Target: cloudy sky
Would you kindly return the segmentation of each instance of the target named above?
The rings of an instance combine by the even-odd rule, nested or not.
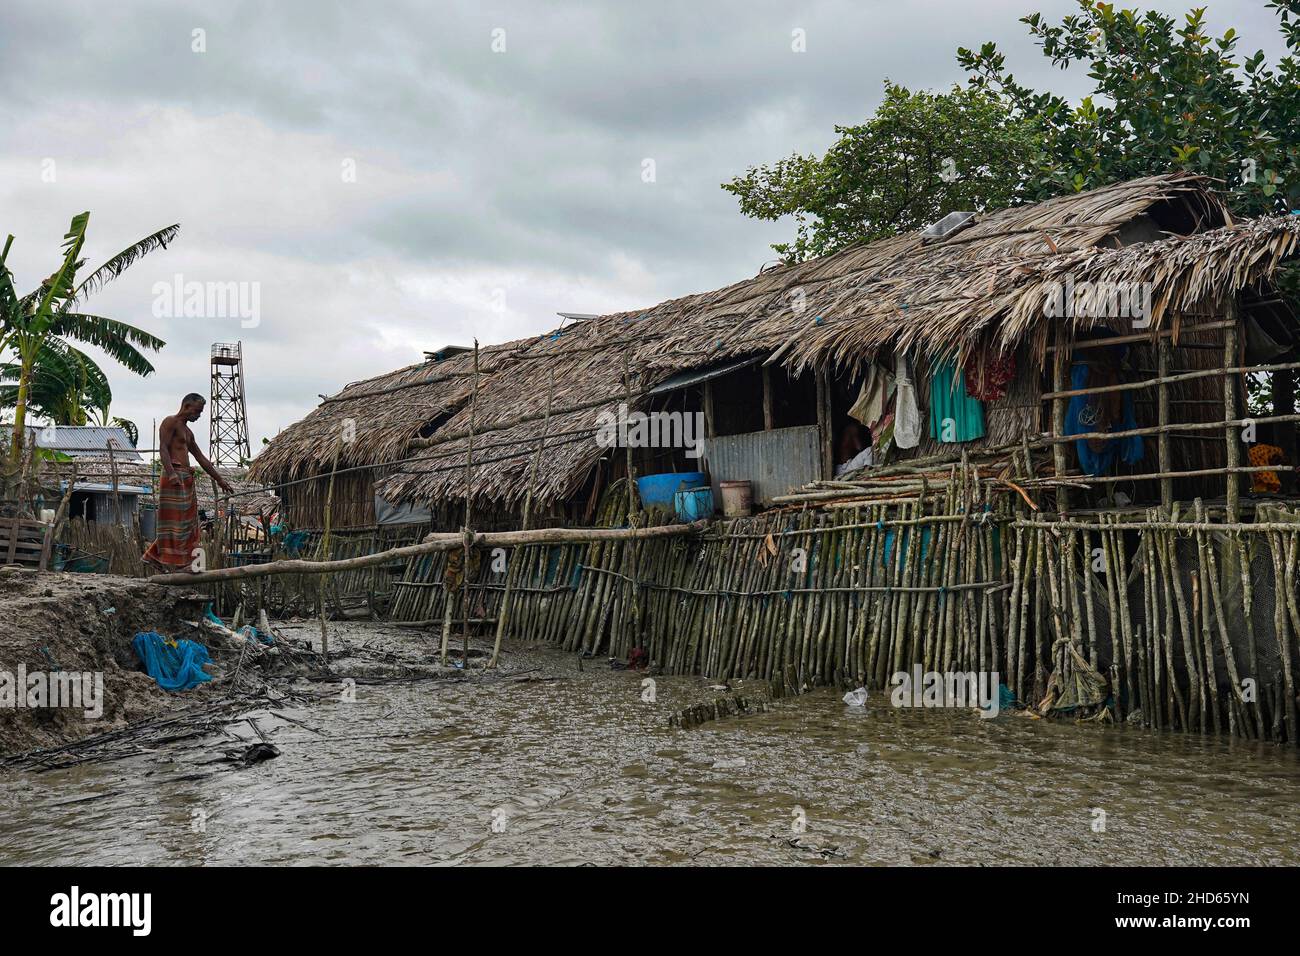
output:
[[[1077,96],[1087,79],[1051,69],[1017,19],[1037,9],[1054,21],[1076,8],[1072,0],[847,0],[843,2],[479,3],[184,2],[81,4],[8,0],[0,8],[0,235],[16,236],[9,263],[24,290],[56,267],[60,240],[74,212],[92,210],[87,257],[92,266],[144,234],[180,221],[179,241],[143,260],[87,304],[88,310],[141,325],[168,342],[147,380],[112,370],[116,414],[136,420],[144,433],[190,390],[206,393],[210,343],[243,340],[253,448],[347,383],[420,360],[421,351],[449,343],[496,342],[550,329],[558,311],[604,313],[720,286],[756,273],[791,226],[745,220],[719,184],[751,165],[829,146],[835,125],[862,121],[879,100],[885,77],[914,88],[942,88],[962,79],[954,49],[995,39],[1021,81]],[[170,313],[154,288],[181,282],[234,283],[259,296],[257,321]],[[1246,50],[1282,51],[1263,0],[1216,0],[1207,17],[1215,32],[1236,26]],[[1192,2],[1142,4],[1181,16]],[[791,50],[794,30],[805,31],[806,53]]]

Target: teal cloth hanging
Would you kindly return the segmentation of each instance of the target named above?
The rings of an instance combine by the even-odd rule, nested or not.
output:
[[[947,358],[933,366],[930,387],[930,437],[939,441],[953,443],[970,441],[985,436],[984,402],[970,396],[966,388],[964,371],[958,368],[953,360]]]

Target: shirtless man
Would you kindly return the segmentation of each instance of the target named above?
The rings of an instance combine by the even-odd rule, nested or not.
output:
[[[156,538],[143,556],[145,561],[166,571],[192,570],[200,539],[194,470],[188,457],[192,453],[200,465],[228,495],[233,489],[198,447],[188,423],[199,420],[206,404],[205,399],[197,393],[190,393],[183,399],[179,412],[163,419],[159,429],[160,454],[163,472],[160,483]]]
[[[228,494],[232,493],[233,489],[199,448],[192,432],[187,423],[198,421],[206,407],[206,400],[196,392],[184,396],[179,412],[163,419],[159,428],[159,433],[162,467],[165,475],[174,476],[174,468],[178,467],[192,470],[188,456],[191,452],[199,464],[216,482],[220,488]]]

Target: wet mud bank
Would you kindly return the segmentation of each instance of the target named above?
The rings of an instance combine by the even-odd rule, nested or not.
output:
[[[215,710],[199,724],[164,725],[142,746],[97,746],[96,759],[0,770],[0,862],[176,865],[290,863],[775,865],[906,864],[1300,864],[1300,764],[1291,750],[1271,744],[1156,732],[1130,725],[1075,725],[1004,714],[986,721],[970,711],[896,708],[880,693],[851,708],[829,687],[772,700],[766,682],[653,675],[530,642],[508,642],[498,673],[477,670],[490,643],[473,640],[468,672],[455,659],[442,668],[433,632],[360,622],[330,624],[330,673],[310,667],[320,639],[316,620],[275,623],[276,637],[302,660],[225,684],[235,710]],[[687,729],[674,717],[704,706],[712,718]],[[174,694],[171,706],[212,707],[218,696],[208,699]],[[712,705],[739,697],[752,702],[747,710]]]
[[[140,579],[101,575],[38,572],[9,566],[0,571],[0,670],[11,680],[6,706],[0,707],[0,757],[35,748],[60,745],[163,712],[176,704],[176,696],[162,690],[141,668],[131,642],[136,632],[155,631],[170,637],[188,637],[207,600],[196,592],[151,585]],[[27,688],[14,686],[20,674],[31,675],[102,674],[102,698],[98,716],[86,716],[86,708],[27,707]],[[210,688],[197,688],[200,697],[210,693]]]

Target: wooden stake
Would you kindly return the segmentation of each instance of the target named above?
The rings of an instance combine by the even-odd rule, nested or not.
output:
[[[1065,348],[1066,334],[1063,325],[1058,333],[1057,351],[1053,354],[1053,388],[1058,394],[1064,391],[1070,352]],[[1065,427],[1067,407],[1066,399],[1062,397],[1053,397],[1052,414],[1052,429],[1054,437],[1060,438],[1065,436]],[[1052,446],[1055,476],[1059,479],[1065,477],[1068,472],[1068,458],[1065,444],[1058,442]],[[1064,515],[1069,509],[1069,493],[1065,487],[1057,488],[1057,499],[1058,513]]]
[[[541,434],[530,467],[528,484],[522,518],[521,530],[529,530],[537,470],[546,443],[555,388],[554,369],[549,374],[545,416]],[[508,566],[505,590],[498,609],[498,621],[492,654],[487,666],[490,669],[497,667],[502,640],[510,617],[512,593],[512,586],[516,573],[516,564],[523,556],[517,553],[511,555]]]
[[[1224,368],[1234,368],[1237,362],[1238,342],[1237,312],[1235,301],[1228,305],[1227,318],[1233,323],[1224,330]],[[1226,503],[1228,522],[1238,521],[1239,505],[1239,480],[1236,473],[1229,471],[1226,480]],[[1225,420],[1236,419],[1236,396],[1238,379],[1230,374],[1224,374],[1223,385]],[[1228,469],[1236,469],[1240,463],[1240,450],[1239,437],[1234,427],[1225,427],[1226,465]]]
[[[323,516],[324,529],[321,541],[320,553],[325,563],[330,561],[330,543],[333,495],[338,462],[341,452],[343,443],[340,437],[334,453]],[[326,578],[323,574],[319,581],[318,595],[319,605],[319,619],[321,636],[322,654],[328,667],[329,643],[326,610]]]
[[[473,379],[470,409],[470,421],[466,457],[464,537],[460,603],[462,618],[462,671],[469,672],[469,656],[470,580],[470,558],[472,534],[473,454],[479,381],[479,342],[474,338]]]
[[[1158,385],[1158,424],[1163,428],[1169,425],[1170,417],[1170,393],[1168,383],[1163,381]],[[1158,433],[1158,471],[1168,474],[1172,469],[1169,434],[1166,430]],[[1171,353],[1171,347],[1168,340],[1162,339],[1157,347],[1158,365],[1158,376],[1162,379],[1168,378]],[[1171,478],[1161,478],[1160,483],[1162,508],[1172,509],[1173,499],[1173,484]]]

